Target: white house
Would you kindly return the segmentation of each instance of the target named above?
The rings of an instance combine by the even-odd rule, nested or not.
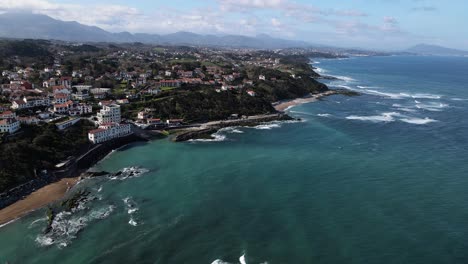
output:
[[[70,95],[65,93],[56,93],[58,94],[54,94],[54,104],[64,104],[70,99]]]
[[[78,91],[80,92],[74,93],[72,95],[73,99],[77,100],[82,101],[89,99],[89,93],[82,91],[84,92]]]
[[[0,132],[3,133],[9,133],[11,134],[17,132],[20,128],[20,123],[18,120],[9,118],[8,119],[4,119],[0,120]]]
[[[73,104],[70,109],[69,111],[69,115],[71,116],[82,115],[92,113],[92,106],[87,104],[81,103],[77,104]]]
[[[12,119],[16,118],[16,113],[11,111],[6,111],[1,113],[0,114],[0,119]]]
[[[29,116],[27,117],[19,117],[18,119],[21,125],[22,124],[33,125],[37,125],[39,123],[39,119],[37,117],[33,116]]]
[[[27,103],[29,107],[47,106],[51,105],[50,104],[50,99],[47,97],[36,97],[28,96],[23,99],[25,103]]]
[[[29,105],[25,102],[22,100],[16,100],[12,102],[11,108],[14,109],[24,109],[29,108]]]
[[[129,124],[107,123],[109,124],[103,124],[98,127],[100,128],[90,131],[89,130],[88,137],[89,139],[92,143],[97,144],[111,140],[117,138],[126,136],[131,134],[131,128],[130,124]]]

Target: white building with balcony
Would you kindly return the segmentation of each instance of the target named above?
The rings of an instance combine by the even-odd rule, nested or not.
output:
[[[103,108],[97,114],[98,123],[99,125],[107,123],[117,123],[117,124],[121,123],[121,110],[119,105],[115,104],[110,104],[112,105],[104,105]]]

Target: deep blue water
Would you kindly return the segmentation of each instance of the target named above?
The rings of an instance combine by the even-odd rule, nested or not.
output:
[[[239,263],[239,256],[244,255],[248,263],[468,263],[468,58],[424,57],[364,57],[342,60],[318,60],[322,73],[337,76],[342,80],[331,81],[328,85],[359,91],[364,95],[358,97],[332,96],[317,102],[298,106],[289,110],[291,115],[303,118],[303,122],[275,123],[255,128],[228,129],[217,133],[217,142],[172,143],[164,139],[115,152],[99,164],[96,169],[115,171],[136,165],[149,171],[139,177],[124,179],[95,179],[81,183],[78,188],[88,188],[97,199],[84,204],[81,210],[70,215],[61,215],[54,225],[54,234],[46,236],[41,233],[45,224],[42,210],[0,229],[0,263],[8,260],[12,263],[203,263]]]

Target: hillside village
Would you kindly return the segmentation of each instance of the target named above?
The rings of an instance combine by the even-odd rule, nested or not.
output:
[[[132,104],[145,105],[141,103],[176,94],[175,90],[188,91],[201,88],[221,94],[231,90],[252,97],[257,96],[256,87],[263,82],[286,82],[284,76],[278,76],[277,72],[286,74],[287,78],[293,79],[300,78],[304,70],[285,63],[287,56],[299,56],[303,50],[279,51],[261,51],[246,49],[229,49],[178,47],[156,47],[139,44],[121,47],[113,46],[99,47],[83,44],[58,44],[46,43],[45,48],[39,45],[36,49],[48,55],[49,64],[40,56],[35,59],[22,60],[21,56],[12,56],[10,60],[3,62],[2,75],[0,87],[0,133],[13,135],[21,131],[21,125],[38,125],[42,123],[54,123],[60,131],[66,129],[84,118],[96,124],[97,130],[90,131],[89,138],[91,142],[103,142],[99,135],[106,133],[106,140],[126,133],[121,132],[110,133],[114,130],[129,131],[129,126],[120,126],[120,122],[131,123],[143,128],[154,127],[176,126],[193,120],[184,120],[184,116],[158,116],[151,108],[142,107],[131,112],[126,110]],[[115,115],[120,117],[110,120],[106,120],[107,115]],[[324,56],[338,56],[335,54],[320,54]],[[121,108],[124,110],[121,117]]]

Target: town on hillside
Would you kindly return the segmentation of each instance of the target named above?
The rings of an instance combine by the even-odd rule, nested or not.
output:
[[[3,138],[13,136],[21,131],[21,127],[25,125],[32,126],[44,124],[55,124],[58,130],[64,130],[84,120],[91,122],[97,127],[88,133],[89,142],[98,143],[133,133],[130,124],[144,129],[172,127],[181,125],[185,122],[204,121],[227,118],[233,114],[250,114],[231,112],[227,109],[221,110],[219,115],[213,114],[207,116],[200,112],[200,120],[177,102],[173,105],[173,99],[190,100],[191,90],[194,95],[211,92],[220,94],[215,100],[222,100],[223,93],[227,101],[233,93],[253,97],[267,93],[261,85],[287,82],[291,79],[300,79],[304,73],[311,75],[316,74],[292,59],[312,55],[314,51],[298,49],[267,51],[262,51],[247,49],[237,49],[194,47],[164,47],[139,44],[93,46],[88,44],[82,44],[25,40],[14,44],[33,46],[29,49],[31,54],[6,54],[0,66],[2,77],[0,85],[0,132]],[[315,52],[315,56],[332,57],[341,56],[340,54]],[[267,95],[269,100],[288,99],[279,97],[273,91],[273,96]],[[269,109],[260,109],[261,112]]]

